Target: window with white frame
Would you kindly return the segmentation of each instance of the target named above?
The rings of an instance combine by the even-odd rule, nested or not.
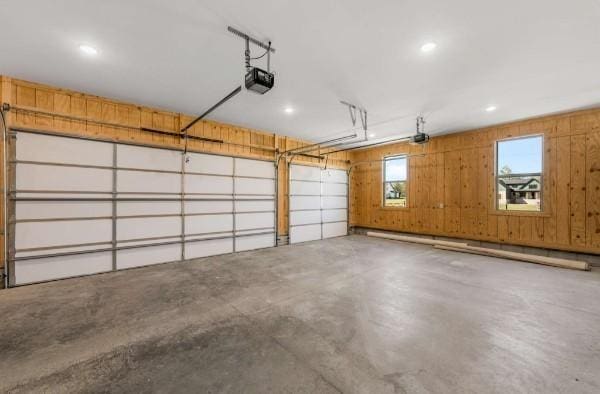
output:
[[[497,141],[496,146],[496,177],[497,209],[504,211],[542,211],[543,153],[543,136],[537,135]]]
[[[384,158],[383,165],[383,207],[407,207],[407,188],[408,184],[407,179],[407,166],[408,160],[406,155],[401,155],[397,156],[392,156]]]

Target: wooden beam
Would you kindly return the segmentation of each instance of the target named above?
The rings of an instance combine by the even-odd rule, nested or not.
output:
[[[462,243],[445,241],[423,238],[405,236],[385,233],[373,232],[367,232],[367,236],[406,242],[422,244],[434,246],[441,245],[439,246],[458,247],[469,246],[465,243]]]
[[[457,247],[442,245],[434,245],[436,249],[448,250],[458,252],[482,255],[492,257],[503,258],[520,261],[556,267],[579,270],[588,271],[590,270],[589,264],[586,262],[549,257],[532,255],[528,254],[499,250],[478,247],[468,246],[469,245]]]

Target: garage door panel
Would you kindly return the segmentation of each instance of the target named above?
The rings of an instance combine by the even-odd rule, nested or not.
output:
[[[15,246],[17,250],[24,249],[48,247],[101,242],[110,242],[112,238],[112,222],[109,218],[100,220],[71,220],[44,222],[28,222],[18,223],[15,228]]]
[[[92,252],[113,247],[112,246],[112,241],[103,241],[105,242],[90,243],[85,245],[77,244],[61,246],[60,245],[40,249],[20,250],[15,252],[15,258],[19,259],[29,257],[36,257],[50,255],[69,254],[83,252]]]
[[[274,213],[275,207],[275,200],[266,201],[263,200],[259,201],[235,201],[236,212],[244,212],[265,211],[273,211]]]
[[[76,255],[17,261],[14,266],[15,272],[16,285],[26,284],[85,275],[107,272],[112,270],[112,252],[101,252]]]
[[[235,178],[235,195],[253,194],[257,194],[264,195],[273,196],[275,192],[275,185],[273,179],[264,179],[242,178]]]
[[[267,228],[274,228],[274,213],[245,213],[243,214],[236,214],[236,230],[245,230]]]
[[[181,241],[181,236],[180,235],[176,236],[161,237],[158,239],[151,239],[131,240],[117,241],[117,248],[129,248],[135,246],[152,246],[158,244],[176,243]]]
[[[234,159],[230,157],[214,155],[195,153],[188,153],[187,155],[188,159],[185,165],[186,172],[192,172],[206,174],[233,175],[233,165]]]
[[[64,201],[17,201],[15,205],[15,216],[16,220],[40,219],[61,218],[101,217],[108,217],[112,216],[112,202]]]
[[[178,215],[171,217],[134,218],[123,218],[117,219],[117,240],[121,241],[126,240],[161,237],[176,236],[181,235],[181,219]]]
[[[312,211],[294,211],[290,212],[290,225],[292,226],[296,225],[313,224],[320,224],[321,220],[321,210],[314,210]]]
[[[73,199],[73,198],[90,200],[95,199],[109,199],[113,196],[111,192],[44,192],[39,191],[37,192],[18,192],[14,194],[18,198],[34,198],[38,200],[48,200],[46,201],[61,199]]]
[[[117,144],[117,167],[124,168],[130,168],[152,170],[181,172],[181,152],[173,150],[135,146],[129,145]]]
[[[273,163],[264,161],[247,159],[235,158],[235,176],[244,176],[257,177],[268,178],[275,179],[275,169]]]
[[[195,175],[185,174],[185,190],[186,194],[199,193],[215,195],[214,194],[233,194],[233,178],[229,177],[205,175]]]
[[[321,203],[319,196],[290,196],[290,211],[299,210],[311,210],[320,209]]]
[[[320,182],[321,178],[321,171],[319,167],[304,166],[296,165],[290,165],[290,180],[303,180],[307,181]]]
[[[201,241],[187,242],[185,245],[185,255],[186,259],[189,259],[205,257],[217,255],[233,253],[233,238],[228,238],[224,239],[217,239]]]
[[[185,216],[185,235],[213,233],[228,232],[233,232],[233,214],[219,214],[217,215],[193,216]]]
[[[117,191],[121,193],[138,193],[142,192],[149,193],[163,193],[168,194],[181,192],[181,176],[178,174],[137,171],[120,170],[117,173]]]
[[[17,163],[16,168],[17,173],[16,186],[17,190],[61,191],[78,192],[76,191],[112,192],[112,170],[104,169],[73,167],[62,167],[21,163]]]
[[[347,194],[347,185],[345,184],[327,183],[322,183],[321,186],[322,194],[328,196],[346,196]]]
[[[216,213],[233,213],[233,201],[185,201],[185,211],[186,215],[189,214]]]
[[[346,208],[347,206],[347,197],[342,197],[326,196],[322,198],[322,205],[323,209],[331,209]]]
[[[157,264],[177,261],[181,260],[181,243],[176,243],[174,244],[155,246],[151,246],[121,250],[117,251],[117,269],[123,269]]]
[[[321,192],[320,183],[316,182],[294,181],[290,181],[290,194],[295,196],[302,195],[306,195],[319,196]]]
[[[347,174],[345,171],[341,170],[322,170],[321,175],[321,182],[340,183],[347,183]]]
[[[345,209],[334,209],[332,210],[323,210],[322,213],[322,218],[324,223],[331,222],[347,221],[347,210]]]
[[[274,233],[269,234],[255,235],[249,236],[239,237],[235,239],[236,251],[237,252],[259,249],[271,247],[275,247],[275,242]]]
[[[117,208],[117,216],[155,215],[168,215],[166,214],[174,215],[179,214],[181,210],[181,203],[177,201],[150,201],[146,202],[140,201],[135,201],[127,202],[119,201],[116,206]]]
[[[18,133],[16,148],[16,159],[22,161],[30,161],[86,165],[103,166],[112,167],[113,161],[113,144],[69,138],[63,138],[52,136],[30,133]]]
[[[321,224],[315,224],[313,225],[300,226],[290,227],[290,243],[294,244],[296,243],[322,239],[321,238]]]
[[[343,236],[347,235],[347,222],[339,222],[335,223],[327,223],[323,224],[323,238],[329,238]]]

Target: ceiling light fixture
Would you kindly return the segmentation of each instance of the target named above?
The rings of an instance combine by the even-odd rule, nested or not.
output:
[[[434,42],[428,42],[421,46],[421,51],[424,52],[430,52],[434,50],[437,46],[438,45]]]
[[[377,135],[374,133],[370,133],[369,136],[371,138],[373,138]]]
[[[294,111],[295,110],[291,107],[286,107],[284,110],[285,113],[288,114],[292,114]]]
[[[90,45],[82,44],[79,46],[80,51],[87,55],[94,56],[98,54],[98,50]]]
[[[496,110],[497,108],[496,106],[492,105],[490,106],[489,106],[485,109],[487,113],[488,112],[492,112]]]

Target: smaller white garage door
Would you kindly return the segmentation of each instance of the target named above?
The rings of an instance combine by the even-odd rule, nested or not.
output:
[[[290,223],[289,234],[290,244],[347,235],[347,173],[342,170],[329,169],[323,170],[317,167],[298,165],[291,165],[289,179],[289,217]]]

